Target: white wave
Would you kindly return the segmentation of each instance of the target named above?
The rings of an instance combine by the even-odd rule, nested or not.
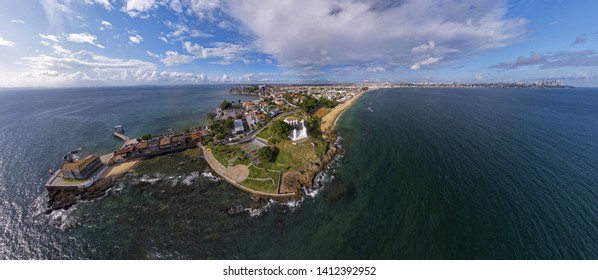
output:
[[[211,172],[207,170],[200,174],[202,175],[200,176],[204,176],[203,177],[211,180],[215,182],[217,182],[221,180],[221,178],[217,176],[216,176]]]
[[[49,224],[63,231],[70,229],[78,225],[78,221],[76,217],[73,213],[76,210],[77,206],[73,206],[66,210],[55,210],[48,214]]]

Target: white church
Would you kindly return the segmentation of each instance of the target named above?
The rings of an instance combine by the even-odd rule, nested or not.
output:
[[[284,119],[286,123],[293,127],[293,131],[292,132],[288,137],[293,141],[299,141],[308,138],[307,129],[303,118],[300,122],[296,117],[288,117]]]

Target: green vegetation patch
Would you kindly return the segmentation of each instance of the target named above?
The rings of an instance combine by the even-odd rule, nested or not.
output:
[[[261,191],[276,194],[278,191],[278,185],[273,184],[271,181],[264,181],[248,178],[242,182],[243,185],[253,190]]]
[[[233,166],[241,164],[242,165],[246,165],[250,162],[245,156],[244,152],[241,149],[239,145],[223,145],[221,146],[212,146],[211,151],[215,158],[225,167],[229,166]]]
[[[144,174],[152,175],[156,173],[167,174],[187,174],[194,171],[202,170],[204,161],[202,160],[197,160],[202,154],[202,150],[198,148],[193,149],[189,149],[181,152],[164,155],[142,160],[140,163],[135,166],[134,171]],[[203,165],[198,167],[198,164]]]

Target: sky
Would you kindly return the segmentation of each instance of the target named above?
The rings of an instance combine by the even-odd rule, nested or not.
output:
[[[17,1],[0,0],[0,87],[40,87],[227,83],[292,83],[455,82],[476,83],[499,82],[531,82],[543,80],[559,80],[573,86],[598,86],[598,1],[530,0],[511,1],[485,0],[239,0],[30,0]]]

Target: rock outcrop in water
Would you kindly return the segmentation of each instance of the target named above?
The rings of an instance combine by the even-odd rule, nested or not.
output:
[[[73,206],[79,201],[83,201],[92,200],[104,196],[107,190],[116,184],[120,178],[124,177],[124,173],[120,175],[110,176],[96,181],[93,185],[88,188],[80,189],[67,189],[47,187],[49,199],[48,204],[48,209],[45,214],[48,214],[55,210],[68,209]]]

